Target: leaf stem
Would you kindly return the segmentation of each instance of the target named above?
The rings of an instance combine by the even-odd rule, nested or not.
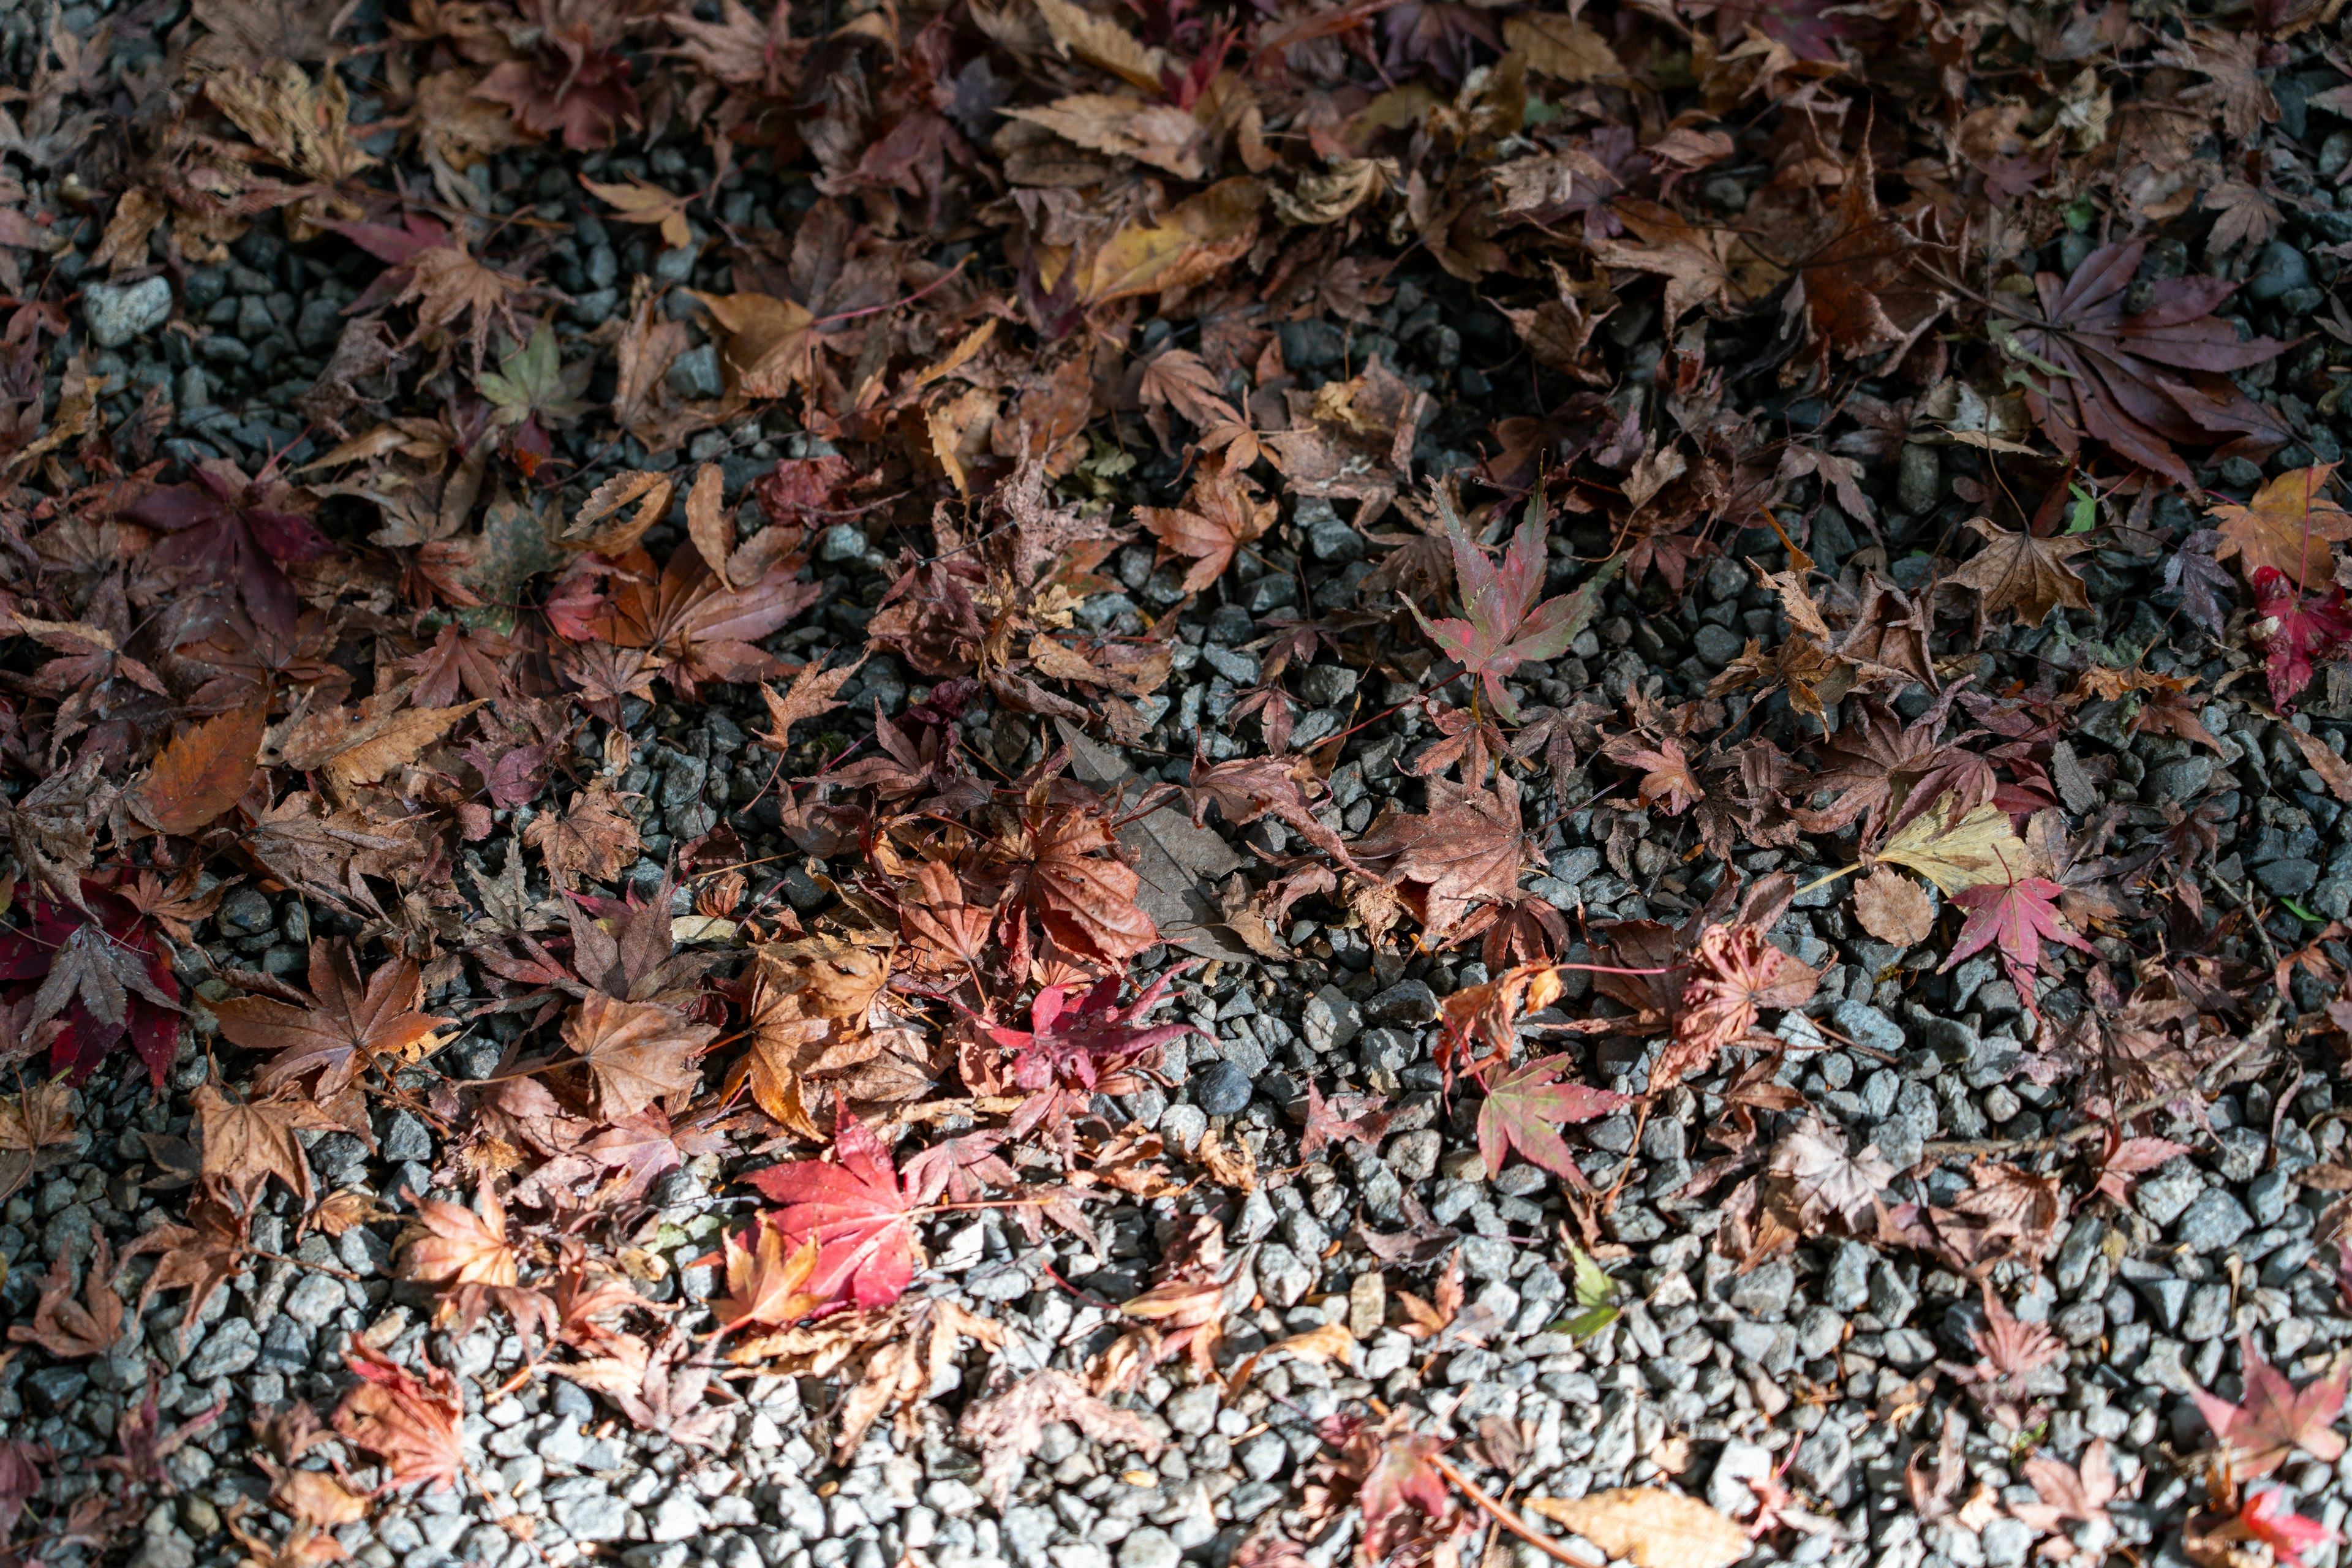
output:
[[[1431,1456],[1430,1464],[1504,1529],[1569,1568],[1602,1568],[1606,1559],[1577,1553],[1562,1543],[1537,1532],[1510,1510],[1486,1493],[1442,1456]]]
[[[1823,876],[1798,889],[1791,897],[1800,897],[1808,892],[1829,884],[1861,868],[1861,863],[1857,862]]]

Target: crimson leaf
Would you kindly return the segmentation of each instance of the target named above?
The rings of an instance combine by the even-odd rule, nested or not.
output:
[[[801,1288],[825,1304],[845,1300],[861,1310],[885,1305],[899,1298],[912,1279],[914,1237],[910,1215],[913,1206],[881,1142],[845,1109],[837,1118],[833,1163],[818,1160],[794,1162],[751,1173],[744,1179],[786,1207],[764,1217],[783,1234],[787,1254],[814,1238],[820,1249],[816,1268]]]
[[[2031,1008],[2034,977],[2042,961],[2041,942],[2045,939],[2084,952],[2092,951],[2084,941],[2063,926],[2053,901],[2064,889],[2047,879],[2028,878],[1964,889],[1951,895],[1952,902],[1969,910],[1959,939],[1942,969],[1946,971],[1990,945],[1998,945],[2010,981]]]
[[[2352,639],[2352,612],[2347,612],[2344,589],[2335,586],[2325,598],[2305,598],[2296,593],[2285,574],[2268,566],[2258,569],[2253,577],[2257,613],[2270,626],[2263,635],[2267,678],[2275,706],[2283,707],[2311,682],[2315,660]]]

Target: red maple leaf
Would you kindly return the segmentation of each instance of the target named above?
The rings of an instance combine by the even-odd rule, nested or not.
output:
[[[2305,598],[2296,593],[2285,574],[2266,565],[2253,574],[2257,612],[2269,629],[2254,628],[2263,642],[2266,672],[2274,705],[2282,707],[2311,682],[2315,660],[2352,639],[2352,611],[2347,611],[2344,588],[2333,587],[2324,598]]]
[[[786,1206],[764,1218],[782,1233],[787,1254],[813,1238],[821,1248],[816,1267],[801,1289],[826,1305],[846,1300],[861,1310],[886,1305],[901,1296],[912,1279],[915,1237],[909,1213],[915,1208],[880,1141],[845,1109],[838,1111],[833,1161],[811,1160],[781,1164],[750,1173],[744,1179]]]
[[[2232,1405],[2204,1390],[2192,1388],[2192,1395],[2217,1439],[2227,1448],[2235,1475],[2247,1480],[2274,1470],[2296,1447],[2326,1465],[2334,1463],[2345,1451],[2346,1442],[2331,1426],[2344,1406],[2352,1368],[2345,1368],[2298,1391],[2284,1375],[2263,1360],[2250,1335],[2241,1342],[2245,1391],[2242,1404]]]
[[[1567,1182],[1580,1184],[1583,1178],[1571,1152],[1556,1130],[1559,1126],[1594,1120],[1633,1103],[1630,1096],[1561,1079],[1575,1065],[1565,1054],[1532,1059],[1489,1083],[1477,1120],[1477,1138],[1491,1177],[1500,1174],[1507,1149],[1515,1147],[1528,1159]]]
[[[1945,972],[1990,945],[1998,944],[2008,977],[2030,1010],[2034,1006],[2033,981],[2042,963],[2042,941],[2045,939],[2087,952],[2093,951],[2082,938],[2064,929],[2053,900],[2064,890],[2056,881],[2030,877],[1966,889],[1951,895],[1951,901],[1969,911],[1960,936],[1941,971]]]
[[[66,1024],[50,1047],[50,1067],[79,1084],[126,1034],[159,1089],[174,1059],[178,1042],[180,986],[154,935],[135,908],[100,884],[84,880],[81,892],[96,922],[67,905],[35,901],[31,929],[0,933],[0,983],[43,981],[12,987],[10,1001],[47,1000],[34,1009],[37,1016],[60,1016]],[[68,963],[76,967],[71,975],[58,973]]]
[[[1477,677],[1496,712],[1507,721],[1518,722],[1520,710],[1502,682],[1523,663],[1558,658],[1587,623],[1599,589],[1611,574],[1605,570],[1574,592],[1535,604],[1544,584],[1548,527],[1543,525],[1541,494],[1532,500],[1498,570],[1465,534],[1452,498],[1440,489],[1434,500],[1453,551],[1458,592],[1469,617],[1430,621],[1410,599],[1407,604],[1426,634],[1468,674]]]
[[[1310,1479],[1336,1501],[1355,1500],[1361,1508],[1364,1532],[1355,1561],[1366,1564],[1432,1560],[1440,1543],[1449,1541],[1460,1527],[1460,1516],[1440,1465],[1446,1440],[1403,1428],[1400,1412],[1375,1427],[1360,1415],[1344,1412],[1321,1421],[1317,1433],[1334,1452],[1315,1460]]]
[[[152,547],[148,559],[162,566],[204,568],[214,580],[234,586],[257,623],[289,641],[297,630],[298,601],[281,566],[333,554],[336,547],[305,518],[275,504],[286,488],[277,481],[274,459],[252,480],[227,461],[208,461],[194,468],[195,483],[155,489],[124,510],[121,516],[172,535]]]
[[[2127,1202],[2134,1178],[2160,1166],[2179,1154],[2189,1152],[2192,1146],[2154,1137],[2119,1138],[2111,1129],[2107,1135],[2107,1149],[2094,1190],[2121,1206]]]
[[[1202,1031],[1190,1023],[1144,1026],[1140,1020],[1163,1001],[1169,985],[1195,964],[1189,963],[1168,969],[1126,1008],[1117,1005],[1124,973],[1113,973],[1094,985],[1075,1007],[1067,1005],[1068,986],[1048,985],[1040,990],[1032,1005],[1031,1028],[1025,1031],[990,1024],[985,1026],[994,1042],[1014,1051],[1013,1082],[1032,1093],[1012,1120],[1013,1135],[1019,1138],[1042,1121],[1058,1119],[1072,1102],[1083,1108],[1096,1092],[1122,1092],[1105,1082],[1142,1063],[1169,1041]]]
[[[2321,1522],[2294,1512],[2286,1489],[2273,1487],[2247,1496],[2236,1522],[2251,1536],[2270,1544],[2280,1559],[2299,1563],[2315,1546],[2343,1540],[2342,1534]]]
[[[1680,999],[1673,1042],[1662,1051],[1649,1076],[1652,1092],[1660,1092],[1711,1062],[1721,1049],[1745,1037],[1756,1024],[1760,1008],[1784,1009],[1804,1005],[1818,990],[1819,973],[1771,943],[1755,922],[1743,921],[1708,927],[1701,935]]]

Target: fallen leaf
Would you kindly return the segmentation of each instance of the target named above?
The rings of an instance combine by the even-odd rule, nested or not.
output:
[[[129,805],[159,831],[179,837],[193,837],[235,805],[249,787],[266,727],[265,710],[257,706],[222,714],[181,731],[158,754],[148,773],[129,796]]]
[[[563,1026],[563,1040],[586,1065],[595,1087],[600,1112],[610,1121],[635,1115],[666,1096],[691,1091],[700,1082],[699,1057],[719,1035],[716,1028],[690,1023],[673,1009],[658,1003],[625,1001],[594,990],[583,998]]]
[[[1628,1560],[1641,1568],[1727,1568],[1748,1555],[1754,1543],[1741,1526],[1700,1500],[1651,1487],[1615,1489],[1572,1500],[1539,1497],[1528,1499],[1526,1507],[1583,1535],[1612,1558]]]
[[[1856,919],[1871,935],[1880,941],[1904,948],[1924,942],[1933,930],[1934,911],[1930,899],[1912,881],[1881,867],[1857,884],[1853,897]]]
[[[2242,1363],[2245,1387],[2241,1401],[2233,1405],[2199,1387],[2189,1391],[2237,1478],[2248,1480],[2272,1472],[2297,1448],[2324,1464],[2333,1464],[2346,1450],[2346,1441],[2332,1426],[2344,1406],[2352,1367],[2341,1367],[2299,1390],[2263,1358],[2250,1336],[2242,1340]]]
[[[1632,1097],[1562,1079],[1576,1069],[1571,1058],[1562,1055],[1532,1059],[1490,1082],[1479,1110],[1476,1127],[1478,1144],[1491,1178],[1501,1174],[1507,1151],[1515,1148],[1531,1162],[1573,1185],[1582,1185],[1582,1173],[1556,1127],[1591,1121],[1633,1104]]]
[[[2088,590],[2082,577],[2064,563],[2068,557],[2092,547],[2092,539],[2070,534],[2041,539],[2029,532],[2011,532],[1981,517],[1969,520],[1969,526],[1987,542],[1986,546],[1946,581],[1978,591],[1979,625],[2011,610],[2025,627],[2040,626],[2053,607],[2089,608]]]
[[[1031,1373],[1009,1387],[972,1403],[959,1423],[959,1436],[982,1453],[981,1490],[1001,1510],[1009,1500],[1012,1484],[1041,1441],[1043,1426],[1049,1422],[1067,1423],[1093,1442],[1133,1447],[1149,1458],[1156,1458],[1163,1443],[1135,1412],[1115,1408],[1089,1394],[1083,1384],[1067,1373],[1048,1369]]]
[[[814,1240],[822,1250],[818,1267],[808,1280],[808,1289],[825,1303],[845,1299],[861,1308],[883,1307],[903,1294],[911,1279],[918,1243],[908,1212],[912,1205],[883,1144],[845,1109],[837,1113],[834,1162],[800,1161],[751,1172],[742,1179],[786,1206],[767,1217],[793,1247]]]
[[[595,182],[582,174],[579,181],[584,188],[616,209],[612,216],[625,222],[659,226],[665,245],[674,249],[688,247],[694,238],[685,213],[692,198],[674,194],[631,175],[625,185]]]
[[[461,1426],[464,1411],[453,1374],[428,1363],[423,1380],[389,1360],[362,1341],[354,1341],[345,1351],[346,1364],[362,1381],[345,1395],[332,1417],[335,1429],[348,1440],[382,1459],[394,1487],[422,1483],[429,1492],[456,1488],[466,1469],[466,1443]]]
[[[310,1207],[313,1190],[310,1167],[297,1131],[325,1131],[340,1126],[314,1102],[300,1098],[247,1102],[232,1101],[209,1081],[197,1088],[194,1101],[203,1150],[202,1173],[218,1181],[250,1207],[273,1174],[296,1194],[305,1211]]]
[[[364,1071],[384,1063],[404,1066],[438,1046],[437,1031],[455,1021],[415,1010],[423,999],[420,969],[404,957],[384,963],[362,984],[348,943],[320,940],[311,943],[309,976],[312,1000],[304,1007],[265,997],[232,998],[210,1005],[225,1035],[240,1047],[278,1053],[257,1075],[256,1085],[264,1094],[317,1074],[313,1090],[320,1101],[333,1100]]]
[[[1897,829],[1874,854],[1875,861],[1901,866],[1927,878],[1948,898],[1968,888],[2007,882],[2032,864],[2026,844],[2014,834],[2008,814],[1993,805],[1979,805],[1955,819],[1949,815],[1956,799],[1948,795]]]

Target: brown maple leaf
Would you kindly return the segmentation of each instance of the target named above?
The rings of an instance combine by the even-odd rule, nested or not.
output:
[[[32,1176],[68,1158],[66,1151],[79,1142],[70,1101],[71,1087],[60,1079],[29,1084],[14,1096],[0,1096],[0,1202],[4,1202],[24,1187]]]
[[[564,1023],[563,1040],[587,1066],[596,1090],[599,1110],[609,1121],[636,1114],[665,1096],[691,1091],[699,1083],[698,1058],[719,1036],[716,1028],[690,1023],[673,1009],[657,1004],[624,1001],[592,991]]]
[[[695,700],[698,682],[711,680],[749,682],[781,677],[787,668],[756,644],[782,626],[819,598],[820,585],[794,580],[802,562],[797,555],[772,564],[750,585],[730,589],[708,565],[699,551],[688,546],[676,550],[657,577],[643,551],[633,551],[623,559],[613,593],[589,623],[590,633],[621,647],[644,648],[660,666],[660,676],[688,700]]]
[[[1816,971],[1772,944],[1756,924],[1740,922],[1707,927],[1692,954],[1672,1045],[1663,1051],[1651,1074],[1651,1092],[1659,1092],[1712,1060],[1721,1048],[1743,1039],[1756,1023],[1760,1009],[1798,1007],[1811,998],[1820,980]]]
[[[1969,524],[1986,542],[1986,547],[1946,580],[1978,592],[1979,626],[2007,611],[2014,611],[2021,626],[2038,627],[2054,607],[2088,608],[2088,590],[2082,577],[2064,563],[2069,557],[2093,546],[2095,541],[2086,536],[2063,535],[2047,538],[2004,530],[1989,518],[1971,518]]]
[[[631,84],[632,63],[619,47],[628,14],[595,0],[520,0],[523,23],[512,36],[520,57],[499,63],[474,89],[475,97],[509,104],[518,124],[541,137],[559,133],[565,147],[581,152],[610,146],[623,128],[642,123],[637,97]]]
[[[2324,487],[2336,465],[2328,462],[2297,469],[2269,479],[2244,505],[2221,500],[2208,504],[2219,539],[2210,554],[2218,561],[2236,554],[2248,579],[2265,567],[2278,571],[2301,590],[2318,591],[2335,581],[2336,558],[2330,543],[2352,540],[2352,517],[2326,495]]]
[[[317,1075],[312,1087],[320,1100],[332,1100],[373,1066],[410,1064],[438,1047],[437,1030],[455,1020],[416,1011],[423,996],[419,967],[406,957],[390,960],[362,984],[350,944],[342,941],[314,941],[310,960],[310,1003],[305,1007],[266,997],[234,998],[211,1005],[225,1035],[244,1047],[278,1053],[256,1076],[257,1086],[264,1094]]]
[[[411,1239],[401,1260],[400,1278],[440,1286],[443,1297],[435,1318],[437,1322],[457,1321],[460,1332],[468,1331],[480,1319],[493,1293],[513,1293],[520,1278],[520,1257],[507,1237],[506,1215],[494,1186],[485,1183],[478,1192],[476,1207],[407,1194],[426,1233]]]
[[[1493,790],[1434,777],[1427,784],[1429,812],[1408,816],[1389,806],[1354,846],[1355,858],[1397,891],[1424,927],[1423,942],[1437,949],[1481,933],[1516,898],[1518,873],[1529,853],[1529,841],[1522,826],[1517,782],[1506,772],[1498,772]]]
[[[232,1100],[209,1082],[198,1088],[194,1100],[203,1152],[202,1173],[250,1207],[273,1174],[296,1194],[305,1210],[310,1207],[313,1190],[310,1167],[296,1131],[330,1130],[340,1125],[313,1101],[299,1098],[246,1102]]]
[[[206,1187],[198,1189],[188,1203],[184,1216],[190,1223],[167,1222],[139,1237],[124,1249],[123,1261],[149,1251],[163,1255],[140,1296],[139,1311],[144,1317],[149,1301],[162,1290],[184,1287],[191,1292],[179,1327],[184,1333],[192,1328],[215,1289],[244,1268],[247,1253],[247,1215]]]
[[[998,902],[1000,939],[1009,950],[1027,953],[1026,922],[1032,920],[1066,951],[1106,963],[1121,963],[1162,940],[1151,917],[1136,903],[1139,876],[1119,858],[1119,845],[1108,816],[1075,804],[1048,805],[1041,793],[1030,801],[1014,830],[992,842],[990,851],[1004,893]]]
[[[575,889],[583,875],[593,881],[610,883],[637,858],[643,844],[635,820],[619,806],[622,796],[600,778],[574,795],[564,812],[542,811],[523,829],[523,843],[539,851],[551,882],[560,889]]]
[[[1136,509],[1137,517],[1160,542],[1160,559],[1192,558],[1181,585],[1187,594],[1202,591],[1223,575],[1238,548],[1261,537],[1277,518],[1276,502],[1260,499],[1255,485],[1244,476],[1213,468],[1197,475],[1181,509],[1143,507]]]
[[[463,228],[451,231],[446,242],[418,249],[409,260],[409,280],[395,303],[415,303],[419,338],[427,331],[454,331],[460,318],[471,318],[464,338],[470,347],[473,371],[479,376],[493,324],[519,343],[530,336],[516,314],[537,290],[537,285],[490,267],[467,250]]]
[[[2156,59],[2203,74],[2209,84],[2178,94],[2180,104],[2218,111],[2227,135],[2236,142],[2250,142],[2265,124],[2279,121],[2280,107],[2262,72],[2266,63],[2263,40],[2252,30],[2188,27],[2179,40],[2167,43],[2156,51]]]
[[[1677,816],[1706,797],[1706,793],[1693,772],[1681,742],[1668,736],[1653,747],[1641,747],[1627,742],[1609,748],[1604,754],[1624,766],[1641,771],[1643,775],[1637,788],[1638,803],[1644,807],[1663,802],[1667,816]]]
[[[75,1265],[71,1249],[60,1250],[46,1274],[31,1324],[13,1323],[7,1331],[10,1342],[35,1344],[58,1359],[79,1359],[110,1353],[123,1335],[124,1307],[112,1281],[116,1262],[109,1241],[94,1221],[89,1229],[93,1244],[82,1300],[74,1300]]]

